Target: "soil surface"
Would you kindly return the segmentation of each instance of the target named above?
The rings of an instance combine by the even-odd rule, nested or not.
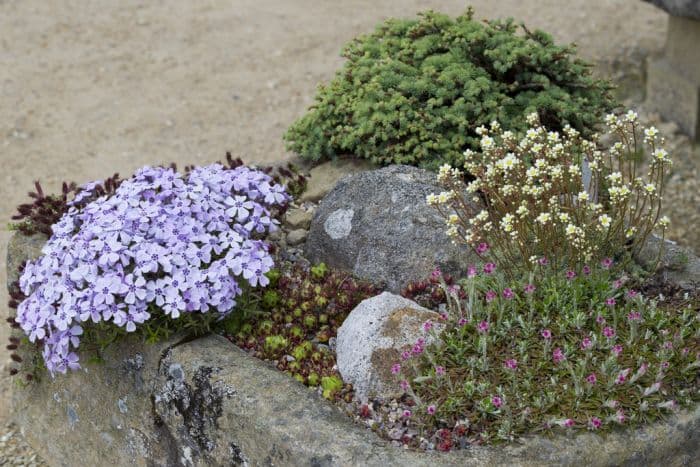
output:
[[[227,150],[249,162],[269,162],[289,158],[282,141],[282,133],[311,103],[317,84],[330,78],[343,61],[338,55],[343,44],[356,35],[369,32],[386,17],[405,17],[429,8],[457,14],[465,10],[465,1],[387,0],[383,1],[263,0],[144,1],[0,0],[0,221],[0,284],[5,284],[4,257],[8,233],[4,225],[35,179],[40,179],[46,192],[56,191],[64,179],[82,183],[118,172],[127,175],[140,166],[174,161],[181,165],[219,161]],[[581,56],[596,62],[599,73],[633,78],[641,73],[643,57],[662,49],[667,17],[661,10],[638,0],[500,0],[470,0],[480,18],[513,17],[551,33],[559,43],[577,42]],[[6,404],[7,378],[0,378],[0,426],[5,426]],[[6,314],[6,293],[0,287],[0,314]],[[5,342],[5,327],[0,325],[0,342]],[[0,453],[0,464],[13,462]],[[8,358],[0,355],[0,366]]]

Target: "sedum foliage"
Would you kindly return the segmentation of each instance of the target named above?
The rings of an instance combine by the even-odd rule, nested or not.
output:
[[[473,20],[473,10],[454,19],[433,11],[422,13],[417,19],[405,20],[391,19],[379,26],[373,34],[359,37],[348,44],[341,53],[348,61],[328,85],[321,85],[310,111],[291,126],[285,135],[289,149],[313,161],[350,153],[382,165],[400,163],[435,169],[442,163],[459,164],[466,148],[477,148],[479,139],[473,129],[495,120],[514,130],[525,130],[525,115],[537,111],[543,126],[560,131],[566,122],[585,135],[589,134],[603,115],[614,107],[608,83],[591,77],[588,64],[573,57],[574,48],[555,45],[549,35],[540,31],[532,32],[522,25],[522,35],[512,19],[483,22]]]

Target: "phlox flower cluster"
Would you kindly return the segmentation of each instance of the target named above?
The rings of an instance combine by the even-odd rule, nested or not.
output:
[[[53,227],[53,234],[43,248],[41,257],[27,264],[20,279],[20,287],[26,298],[18,307],[16,320],[32,342],[43,342],[43,359],[51,374],[79,368],[77,350],[85,324],[109,322],[131,333],[155,313],[162,313],[175,320],[183,313],[216,313],[223,317],[234,309],[244,281],[251,286],[265,285],[268,281],[265,275],[273,265],[268,245],[260,239],[262,234],[275,230],[277,222],[270,211],[289,200],[283,186],[276,184],[267,174],[242,166],[231,170],[215,164],[194,169],[185,176],[169,168],[145,167],[120,185],[112,196],[94,197],[95,183],[85,185],[66,214]]]
[[[621,118],[611,114],[606,120],[610,132],[619,140],[612,147],[603,150],[595,134],[590,140],[583,139],[575,129],[566,125],[561,132],[550,131],[540,124],[536,113],[528,117],[529,129],[521,139],[509,131],[503,131],[497,122],[476,129],[481,138],[481,151],[465,151],[464,170],[475,179],[464,185],[464,171],[444,164],[439,171],[438,180],[446,191],[426,197],[428,204],[435,206],[445,219],[448,235],[455,243],[466,243],[480,254],[478,245],[487,240],[495,247],[490,253],[503,267],[533,269],[542,255],[547,255],[555,266],[580,266],[625,249],[633,253],[637,252],[654,229],[665,230],[669,219],[659,217],[665,173],[671,162],[666,151],[656,146],[663,142],[655,128],[645,129],[643,138],[635,136],[640,132],[634,111]],[[643,174],[637,157],[643,141],[652,154],[647,174]]]

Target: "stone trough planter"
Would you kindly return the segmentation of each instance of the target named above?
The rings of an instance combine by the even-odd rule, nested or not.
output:
[[[247,355],[222,337],[211,336],[192,340],[177,338],[155,345],[146,345],[133,340],[120,343],[107,351],[104,364],[85,364],[82,371],[42,381],[14,391],[12,401],[13,412],[27,439],[50,464],[60,466],[97,465],[131,466],[276,465],[324,466],[347,465],[377,466],[500,465],[692,465],[700,454],[700,407],[680,413],[666,421],[637,429],[623,430],[606,435],[583,433],[571,438],[559,436],[549,438],[531,437],[522,442],[491,447],[478,447],[446,454],[409,451],[394,447],[365,428],[356,425],[333,406],[302,385],[263,362]],[[8,252],[8,271],[13,272],[23,259],[37,255],[43,240],[16,236],[11,242]],[[700,259],[683,257],[683,268],[698,267]]]

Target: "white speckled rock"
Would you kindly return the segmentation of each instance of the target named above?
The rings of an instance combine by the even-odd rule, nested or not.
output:
[[[429,320],[433,321],[436,331],[442,327],[437,322],[439,314],[429,310],[408,299],[388,292],[376,296],[362,301],[348,316],[338,331],[336,346],[337,362],[338,368],[344,380],[352,384],[357,398],[365,402],[371,396],[390,397],[397,396],[401,393],[394,375],[390,371],[392,365],[400,360],[401,351],[410,350],[418,338],[424,338],[427,346],[433,339],[422,328],[423,323]]]
[[[343,178],[322,201],[315,213],[305,247],[305,253],[312,262],[324,262],[330,266],[350,272],[359,277],[376,282],[383,282],[389,291],[398,292],[410,281],[427,277],[436,265],[449,274],[463,273],[469,263],[477,262],[478,258],[465,246],[452,244],[446,235],[444,220],[434,208],[426,204],[426,194],[443,191],[436,182],[436,174],[413,167],[395,165]]]

